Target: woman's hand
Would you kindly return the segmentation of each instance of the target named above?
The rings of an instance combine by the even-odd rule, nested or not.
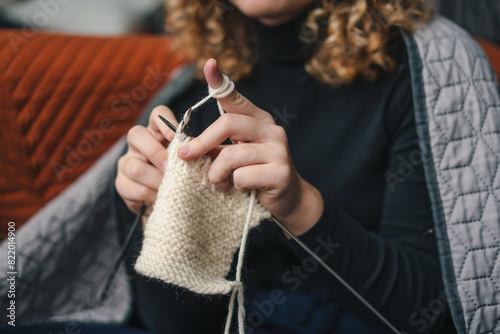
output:
[[[228,96],[219,100],[226,113],[213,123],[199,136],[180,148],[177,155],[184,160],[194,159],[210,152],[212,156],[216,156],[208,173],[209,180],[224,192],[228,191],[232,186],[231,179],[236,189],[242,192],[257,188],[257,196],[261,204],[297,235],[304,233],[318,221],[323,211],[323,201],[319,192],[311,185],[300,177],[293,165],[288,146],[287,136],[283,128],[276,125],[271,115],[257,107],[235,90]],[[223,79],[215,60],[211,59],[206,62],[204,71],[208,84],[216,90],[222,83]],[[226,146],[219,146],[227,137],[238,144]]]
[[[174,124],[178,124],[171,110],[163,106],[159,106],[152,111],[149,120],[149,124],[147,128],[142,126],[135,126],[128,133],[127,139],[128,145],[128,152],[120,158],[118,162],[118,173],[115,182],[116,189],[130,210],[138,214],[143,204],[150,204],[155,202],[157,194],[165,169],[168,155],[166,149],[169,143],[174,137],[174,133],[162,123],[158,116],[161,115]],[[147,217],[152,209],[149,205],[145,215]]]

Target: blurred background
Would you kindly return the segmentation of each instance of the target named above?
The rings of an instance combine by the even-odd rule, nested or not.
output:
[[[130,33],[158,33],[163,32],[163,25],[164,15],[163,6],[164,0],[39,0],[0,0],[0,28],[29,28],[83,35],[118,35]]]
[[[23,0],[0,0],[0,27],[23,28],[33,28],[74,34],[95,35],[115,35],[142,32],[147,33],[162,33],[164,16],[163,5],[164,0]],[[437,12],[451,19],[463,27],[473,35],[500,43],[500,0],[431,0]]]

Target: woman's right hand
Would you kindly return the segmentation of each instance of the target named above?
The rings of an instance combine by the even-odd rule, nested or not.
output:
[[[167,152],[166,148],[170,142],[174,137],[174,132],[167,127],[157,116],[161,115],[175,125],[177,125],[177,121],[171,110],[164,106],[158,106],[150,113],[149,123],[147,127],[137,125],[130,129],[127,136],[128,148],[128,152],[118,160],[118,171],[115,183],[116,188],[119,194],[123,199],[128,208],[135,213],[139,213],[144,203],[148,206],[145,215],[147,217],[152,209],[151,204],[155,202],[159,186],[160,186],[167,162]]]

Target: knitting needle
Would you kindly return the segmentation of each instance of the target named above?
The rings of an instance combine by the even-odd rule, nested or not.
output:
[[[275,216],[271,216],[271,220],[275,223],[293,240],[305,251],[310,255],[325,269],[333,276],[346,288],[360,301],[382,321],[395,333],[400,334],[400,332],[383,316],[367,301],[355,290],[345,281],[331,268],[315,253],[308,247],[298,238],[285,226],[280,222],[279,222]]]
[[[175,125],[174,125],[169,121],[162,116],[160,115],[158,115],[161,120],[175,133],[177,132],[177,129]],[[209,157],[206,155],[201,156],[206,160]]]
[[[158,116],[171,130],[175,133],[177,132],[177,128],[170,122],[161,115],[158,115]]]
[[[124,258],[125,253],[128,248],[130,242],[134,233],[146,210],[147,206],[146,204],[143,204],[140,211],[128,232],[121,249],[120,254],[107,281],[101,294],[98,300],[100,304],[105,300],[109,292],[109,290],[117,272]]]
[[[400,332],[381,314],[367,301],[354,289],[345,281],[330,267],[315,253],[308,247],[299,239],[285,226],[275,217],[271,215],[271,220],[276,224],[293,240],[305,251],[310,255],[324,268],[347,289],[360,301],[371,311],[383,322],[395,333],[399,334]],[[172,131],[176,132],[177,130],[175,126],[170,122],[160,115],[159,117]]]

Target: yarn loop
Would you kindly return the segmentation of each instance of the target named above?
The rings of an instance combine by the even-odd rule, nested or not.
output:
[[[183,132],[185,127],[189,121],[192,112],[207,102],[209,99],[214,98],[218,99],[226,97],[230,95],[233,91],[235,86],[233,81],[232,81],[225,75],[223,75],[223,81],[220,87],[214,89],[208,85],[208,90],[209,94],[204,98],[187,110],[187,111],[184,115],[183,119],[179,125],[177,132],[178,136]],[[221,115],[225,113],[219,101],[217,99],[217,104]]]

